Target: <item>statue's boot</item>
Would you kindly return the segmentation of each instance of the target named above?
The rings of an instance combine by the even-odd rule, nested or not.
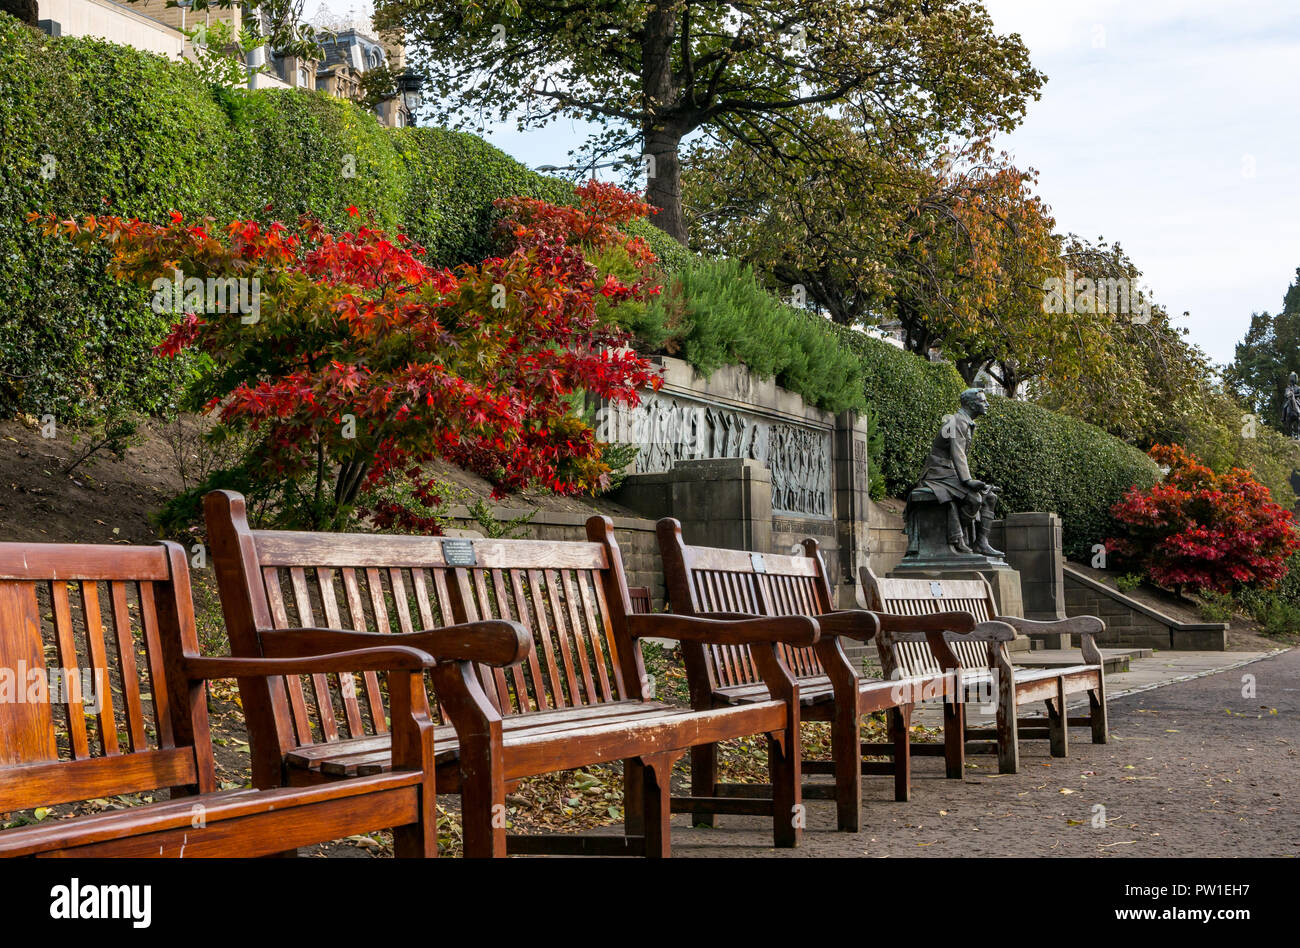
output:
[[[969,555],[973,552],[966,542],[965,531],[955,504],[949,503],[948,508],[948,544],[954,552],[964,555]]]
[[[981,519],[978,524],[977,529],[977,536],[974,551],[989,557],[1002,557],[1006,554],[1002,551],[997,550],[990,545],[988,538],[992,523]]]

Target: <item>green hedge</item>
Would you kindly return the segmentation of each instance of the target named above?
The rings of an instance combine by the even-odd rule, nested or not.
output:
[[[1003,512],[1054,511],[1062,517],[1066,555],[1090,560],[1092,546],[1115,534],[1109,510],[1131,484],[1149,488],[1159,477],[1158,468],[1146,454],[1091,425],[1029,403],[993,397],[988,415],[979,423],[969,456],[973,475],[1003,488]],[[964,383],[951,364],[931,362],[863,333],[840,330],[843,341],[863,359],[867,401],[878,415],[883,438],[881,461],[887,494],[901,498],[913,486],[944,416],[956,410]]]
[[[236,216],[292,221],[309,213],[331,228],[356,226],[347,209],[354,205],[386,230],[400,226],[406,209],[408,185],[404,166],[389,132],[369,114],[350,104],[321,92],[306,93],[288,89],[244,90],[233,91],[217,88],[212,92],[228,113],[228,129],[234,143],[229,159],[229,206]]]
[[[676,272],[662,294],[653,301],[639,330],[657,345],[667,336],[666,348],[687,361],[706,376],[726,364],[743,363],[762,378],[774,378],[779,385],[802,396],[807,403],[831,411],[866,408],[860,360],[841,346],[826,320],[780,302],[758,283],[751,268],[734,260],[694,258]]]
[[[427,248],[430,261],[449,266],[482,259],[495,248],[494,226],[498,213],[492,203],[502,197],[525,195],[562,203],[573,202],[573,188],[568,183],[537,174],[483,140],[467,133],[433,128],[409,128],[390,132],[398,154],[402,157],[408,184],[401,222],[407,235]]]
[[[42,239],[25,219],[30,211],[75,215],[108,212],[158,219],[174,208],[188,214],[224,208],[224,174],[230,142],[222,112],[203,85],[163,58],[92,39],[52,40],[0,14],[0,135],[4,156],[0,164],[0,286],[4,287],[5,314],[0,323],[0,417],[22,409],[35,414],[52,413],[62,422],[97,413],[111,401],[150,411],[165,407],[178,393],[173,366],[152,358],[148,349],[166,329],[166,321],[149,311],[144,290],[116,283],[103,274],[106,255],[88,257],[65,243]]]
[[[863,333],[836,327],[843,345],[858,356],[862,364],[866,399],[878,417],[883,440],[880,463],[887,496],[904,496],[916,480],[944,415],[956,410],[959,394],[965,386],[955,368],[949,363],[927,361],[886,342]]]
[[[1091,560],[1093,546],[1116,534],[1118,527],[1108,511],[1131,485],[1147,490],[1161,478],[1157,465],[1144,452],[1087,423],[1029,403],[998,397],[991,399],[989,414],[979,423],[969,456],[973,474],[1003,489],[1004,512],[1025,511],[1054,511],[1062,517],[1065,555],[1076,559]]]
[[[108,403],[144,412],[164,411],[180,395],[185,366],[154,359],[149,350],[167,329],[167,320],[150,312],[145,290],[116,283],[104,274],[105,255],[85,255],[66,243],[43,239],[25,220],[30,211],[71,216],[108,212],[164,222],[172,209],[189,217],[291,219],[309,212],[333,228],[349,225],[351,204],[386,228],[401,229],[428,247],[432,262],[448,265],[480,260],[491,248],[494,199],[519,193],[571,201],[572,186],[533,172],[472,135],[432,129],[386,129],[368,111],[324,94],[286,90],[230,91],[208,86],[185,67],[153,54],[93,39],[48,37],[0,13],[0,264],[7,313],[0,323],[0,415],[52,412],[63,423],[96,418]]]

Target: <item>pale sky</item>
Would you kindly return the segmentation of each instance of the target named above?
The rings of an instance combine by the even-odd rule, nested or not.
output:
[[[1031,104],[1024,124],[1000,143],[1020,165],[1038,169],[1040,194],[1051,204],[1060,230],[1120,243],[1144,274],[1145,285],[1216,363],[1228,362],[1254,311],[1276,312],[1300,262],[1300,116],[1296,70],[1300,65],[1300,4],[1294,0],[984,0],[1000,33],[1021,33],[1036,67],[1049,76],[1041,101]],[[494,129],[487,138],[529,166],[567,164],[566,152],[587,137],[583,123],[563,121],[534,132],[518,133],[513,127]],[[363,3],[329,0],[332,9],[359,8]]]

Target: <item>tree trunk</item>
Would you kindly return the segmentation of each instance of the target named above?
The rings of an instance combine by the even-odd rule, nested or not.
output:
[[[647,14],[642,45],[642,90],[646,115],[642,128],[644,154],[650,159],[647,171],[647,201],[660,211],[651,217],[651,222],[684,245],[687,241],[686,225],[682,213],[680,170],[678,151],[684,132],[670,114],[676,108],[679,92],[673,70],[672,55],[676,30],[675,12],[671,1],[652,4]]]
[[[688,239],[686,225],[682,211],[680,172],[678,149],[681,137],[667,131],[646,129],[645,134],[645,150],[651,161],[646,196],[648,203],[660,210],[650,217],[650,222],[686,246]]]

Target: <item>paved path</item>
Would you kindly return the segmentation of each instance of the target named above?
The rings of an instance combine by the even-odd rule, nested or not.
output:
[[[1069,759],[1050,758],[1045,740],[1022,743],[1020,774],[999,777],[993,757],[975,757],[964,782],[944,779],[941,758],[917,758],[912,802],[893,803],[890,778],[864,777],[864,831],[858,834],[836,833],[832,803],[810,801],[803,847],[790,852],[771,849],[770,824],[759,818],[722,816],[716,830],[689,827],[686,816],[674,816],[674,856],[844,856],[1300,856],[1300,650],[1291,650],[1209,675],[1206,669],[1251,659],[1247,653],[1162,653],[1134,664],[1134,671],[1109,678],[1111,743],[1091,745],[1085,729],[1072,729]],[[1174,676],[1203,675],[1160,687],[1149,687]]]

